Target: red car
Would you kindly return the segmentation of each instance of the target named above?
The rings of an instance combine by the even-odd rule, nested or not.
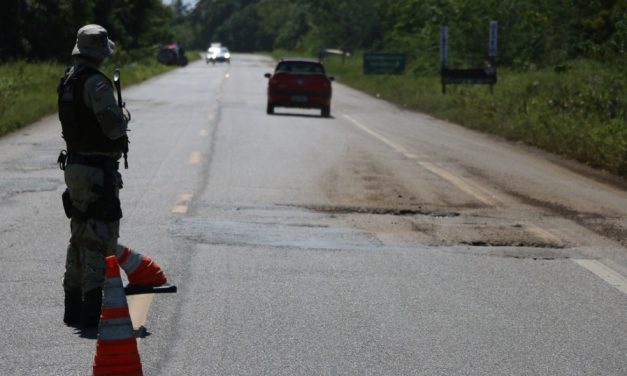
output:
[[[273,114],[275,107],[316,108],[321,109],[321,116],[326,117],[330,117],[330,108],[332,93],[331,81],[335,78],[326,75],[323,65],[317,60],[294,58],[282,59],[277,65],[275,69],[274,74],[266,73],[265,77],[269,78],[268,91],[267,114]]]

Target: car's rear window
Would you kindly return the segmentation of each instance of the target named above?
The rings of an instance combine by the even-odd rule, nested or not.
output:
[[[317,63],[303,62],[282,62],[277,65],[276,72],[282,72],[302,74],[325,74],[324,69],[322,65]]]

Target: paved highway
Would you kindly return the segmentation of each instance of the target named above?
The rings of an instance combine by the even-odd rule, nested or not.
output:
[[[265,115],[265,74],[274,67],[270,58],[236,54],[230,65],[207,66],[202,60],[123,91],[132,114],[130,168],[123,173],[121,242],[157,260],[179,293],[156,296],[147,319],[148,334],[138,342],[145,375],[627,375],[627,184],[578,164],[398,107],[335,83],[331,119],[319,118],[319,111],[278,109],[276,116]],[[61,207],[62,173],[54,163],[63,143],[56,115],[0,139],[0,343],[0,375],[88,375],[95,355],[95,335],[62,325],[62,277],[69,225]]]

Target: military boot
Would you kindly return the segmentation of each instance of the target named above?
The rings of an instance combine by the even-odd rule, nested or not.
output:
[[[97,327],[99,323],[101,311],[102,301],[102,288],[98,288],[89,291],[83,295],[83,299],[81,312],[80,317],[80,326],[83,328],[90,328]]]
[[[63,319],[64,323],[70,326],[75,326],[79,324],[81,315],[82,303],[82,294],[80,288],[67,288],[69,289],[64,289],[65,295],[64,299],[65,307],[64,315]]]

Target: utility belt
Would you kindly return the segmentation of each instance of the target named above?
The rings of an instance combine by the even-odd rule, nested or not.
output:
[[[85,221],[89,218],[106,222],[111,222],[119,220],[122,216],[121,204],[119,199],[116,194],[116,188],[113,174],[119,170],[119,162],[115,158],[103,156],[84,155],[75,153],[67,153],[64,149],[59,156],[57,162],[63,171],[67,165],[78,164],[100,169],[103,171],[103,186],[94,185],[91,190],[99,196],[98,200],[90,204],[85,211],[80,210],[73,205],[70,195],[69,189],[66,189],[62,195],[63,206],[66,216],[81,221]]]
[[[66,164],[80,164],[104,170],[105,172],[110,171],[117,171],[119,168],[119,162],[115,159],[111,157],[99,156],[95,156],[83,155],[75,153],[69,153]]]
[[[92,155],[85,155],[72,152],[69,153],[62,149],[57,161],[61,170],[65,170],[65,167],[70,164],[79,164],[104,170],[105,172],[110,171],[117,171],[119,168],[119,163],[116,158],[104,156]]]

